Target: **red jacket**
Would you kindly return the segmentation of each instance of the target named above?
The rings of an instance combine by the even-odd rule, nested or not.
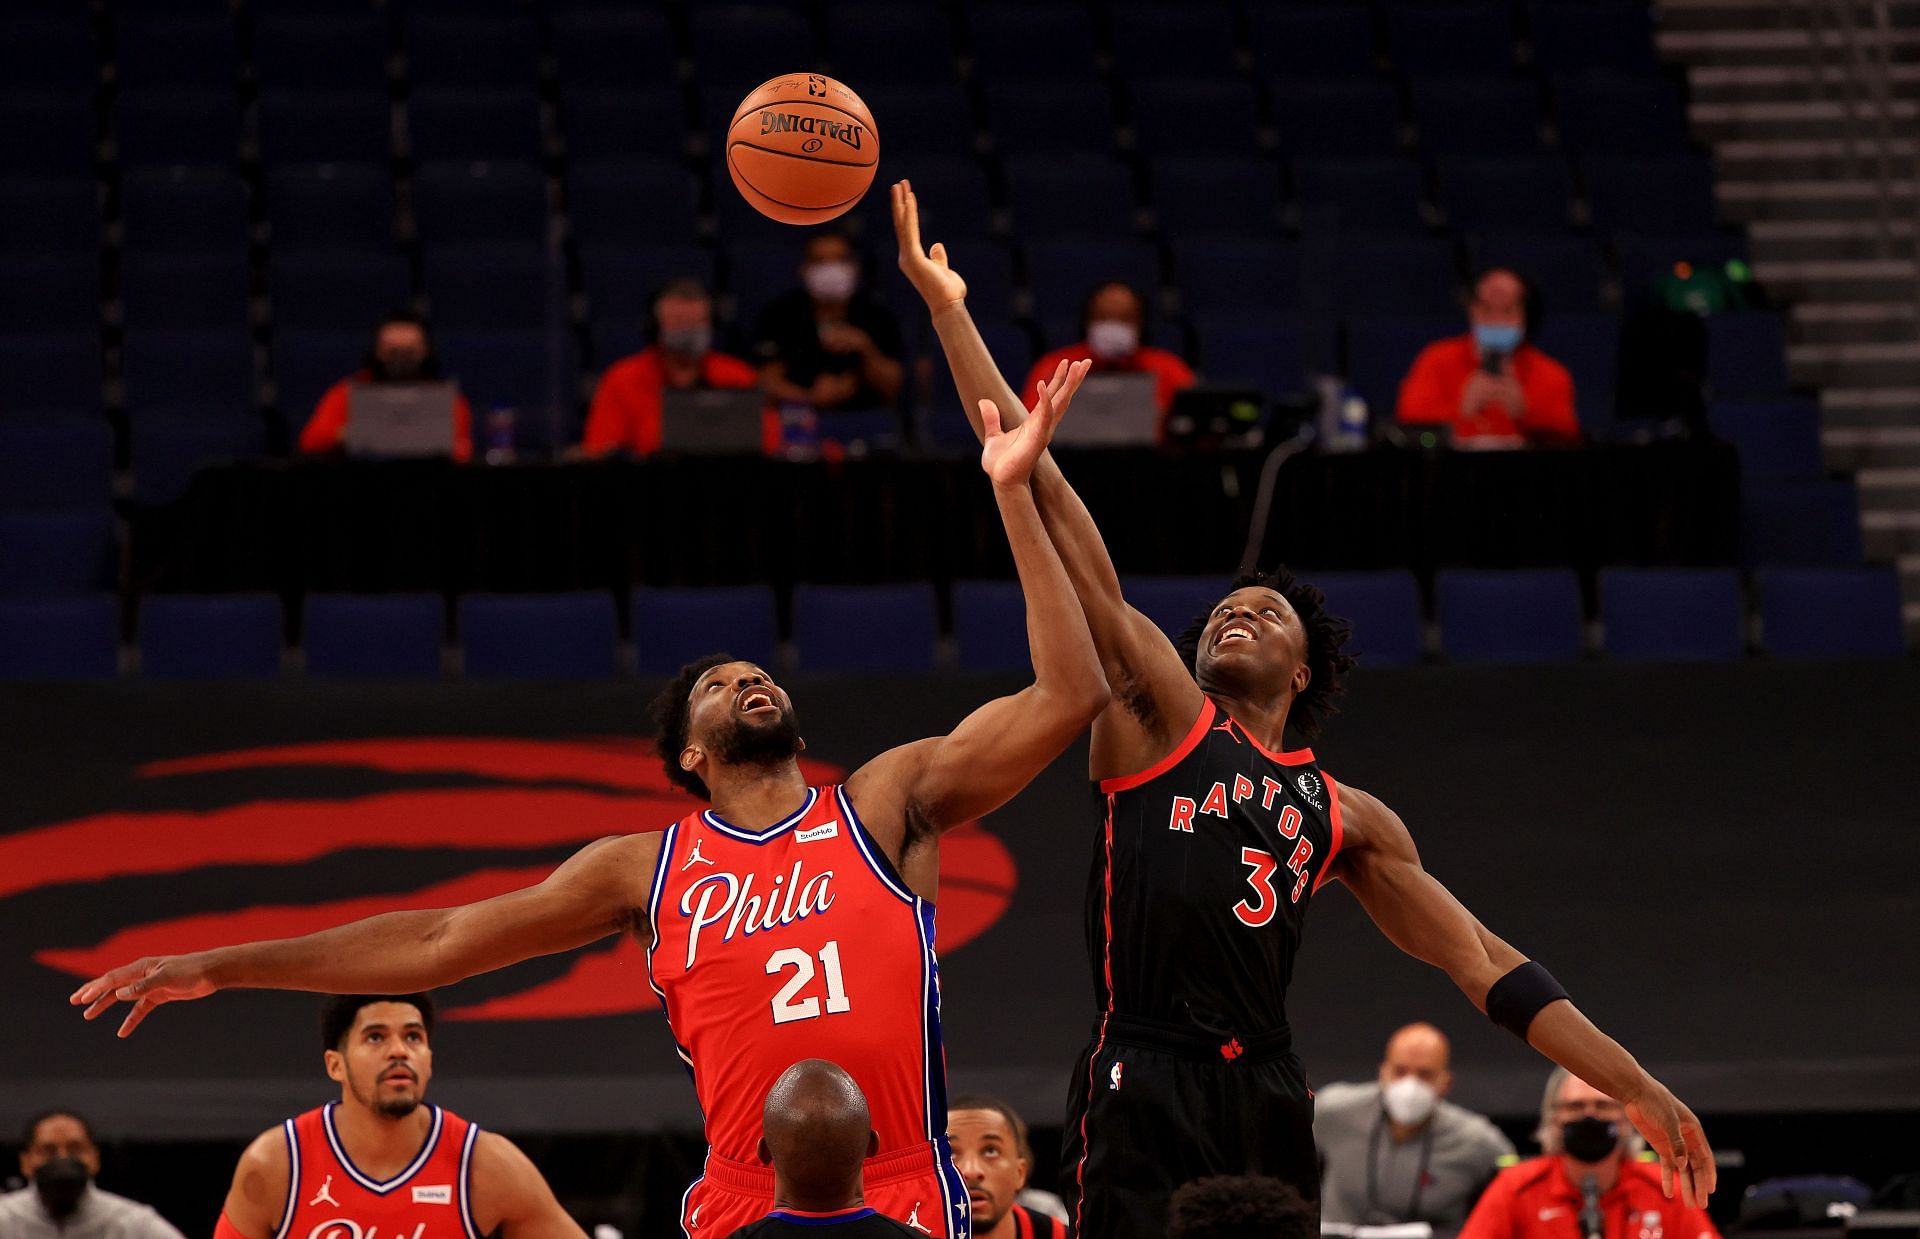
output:
[[[336,383],[324,393],[299,437],[299,449],[305,453],[323,453],[338,449],[342,445],[348,418],[348,395],[352,383],[370,381],[371,374],[364,370]],[[465,463],[471,456],[471,410],[463,394],[456,392],[454,403],[454,434],[452,459]]]
[[[1504,407],[1488,404],[1471,417],[1460,416],[1460,401],[1465,385],[1480,366],[1480,354],[1471,333],[1434,342],[1421,351],[1400,386],[1397,416],[1403,424],[1451,424],[1456,439],[1525,436],[1542,439],[1570,440],[1579,437],[1572,378],[1565,367],[1532,345],[1523,343],[1513,354],[1512,365],[1527,406],[1518,421]]]
[[[635,455],[646,455],[658,450],[661,439],[661,406],[667,379],[659,348],[656,344],[611,365],[601,377],[590,406],[582,446],[588,454],[601,454],[623,449]],[[750,364],[725,354],[709,351],[701,361],[699,384],[711,388],[752,388],[758,384],[758,374]],[[774,446],[769,451],[778,449],[778,417],[773,417]]]
[[[1169,351],[1143,344],[1132,357],[1116,362],[1095,360],[1092,373],[1149,373],[1155,377],[1157,398],[1163,422],[1177,392],[1194,385],[1197,376],[1179,356]],[[1094,358],[1090,346],[1083,341],[1048,353],[1038,360],[1030,372],[1022,389],[1022,398],[1029,409],[1037,402],[1039,382],[1051,377],[1062,360],[1069,362]]]
[[[1508,1168],[1495,1176],[1466,1221],[1457,1239],[1581,1239],[1579,1216],[1583,1204],[1580,1189],[1566,1177],[1562,1158],[1544,1155]],[[1615,1186],[1600,1197],[1606,1239],[1720,1239],[1719,1233],[1704,1211],[1685,1205],[1677,1192],[1672,1200],[1663,1196],[1658,1165],[1623,1160]]]

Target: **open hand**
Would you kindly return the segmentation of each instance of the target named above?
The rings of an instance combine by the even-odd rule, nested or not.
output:
[[[967,292],[964,280],[950,267],[944,245],[937,242],[927,251],[922,249],[917,201],[909,181],[902,180],[891,187],[892,214],[898,243],[898,266],[932,309],[963,301]]]
[[[1663,1192],[1671,1199],[1677,1181],[1682,1199],[1688,1206],[1704,1208],[1718,1181],[1714,1156],[1697,1116],[1664,1086],[1654,1081],[1646,1093],[1626,1103],[1626,1115],[1659,1158]]]
[[[218,987],[210,977],[210,953],[202,952],[184,955],[144,957],[89,981],[70,996],[70,1005],[85,1006],[84,1019],[93,1020],[120,1000],[134,1004],[118,1030],[118,1037],[126,1038],[153,1009],[163,1003],[196,999],[214,993]]]
[[[984,434],[982,468],[996,486],[1025,486],[1040,456],[1046,449],[1059,420],[1091,366],[1091,362],[1082,360],[1068,365],[1063,362],[1052,378],[1039,383],[1037,402],[1021,425],[1011,430],[1003,429],[1000,411],[993,401],[982,398],[980,405]]]

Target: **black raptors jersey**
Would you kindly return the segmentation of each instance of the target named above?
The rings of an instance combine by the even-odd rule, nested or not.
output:
[[[1326,876],[1342,841],[1337,787],[1320,770],[1310,750],[1277,753],[1264,749],[1208,697],[1190,731],[1173,752],[1147,771],[1099,783],[1104,820],[1088,892],[1089,940],[1097,995],[1104,1013],[1237,1035],[1279,1033],[1287,1028],[1284,1002],[1310,899]]]

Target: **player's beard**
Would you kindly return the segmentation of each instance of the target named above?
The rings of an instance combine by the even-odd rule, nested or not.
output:
[[[782,707],[778,722],[761,725],[738,718],[732,719],[716,739],[713,756],[723,765],[738,766],[778,766],[795,758],[801,750],[796,718],[791,707]]]
[[[410,1092],[402,1094],[385,1094],[380,1079],[376,1077],[372,1088],[367,1090],[356,1088],[355,1092],[359,1101],[370,1110],[383,1117],[393,1119],[402,1119],[414,1112],[422,1103],[422,1091],[416,1080]]]

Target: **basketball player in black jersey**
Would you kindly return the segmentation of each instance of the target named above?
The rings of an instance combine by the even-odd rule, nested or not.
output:
[[[1079,1190],[1077,1232],[1102,1239],[1144,1239],[1164,1235],[1169,1197],[1182,1182],[1207,1175],[1258,1173],[1287,1180],[1311,1200],[1318,1195],[1309,1088],[1291,1045],[1284,1000],[1306,912],[1316,890],[1329,879],[1343,882],[1397,947],[1444,970],[1475,1005],[1572,1073],[1618,1099],[1661,1159],[1665,1190],[1699,1203],[1715,1186],[1714,1157],[1692,1112],[1578,1010],[1548,972],[1485,928],[1424,867],[1405,826],[1391,809],[1361,790],[1335,783],[1308,749],[1287,750],[1284,734],[1310,739],[1329,712],[1352,660],[1340,650],[1346,626],[1325,612],[1321,595],[1284,572],[1242,580],[1175,645],[1126,601],[1096,525],[1049,455],[1033,473],[1035,500],[1088,619],[1113,697],[1093,726],[1090,761],[1101,815],[1089,897],[1089,941],[1101,1013],[1075,1074],[1066,1134],[1067,1187]],[[984,403],[1010,423],[1022,416],[1017,396],[997,370],[965,308],[965,282],[949,267],[942,245],[923,250],[912,188],[905,181],[892,188],[900,267],[925,299],[976,432]]]

